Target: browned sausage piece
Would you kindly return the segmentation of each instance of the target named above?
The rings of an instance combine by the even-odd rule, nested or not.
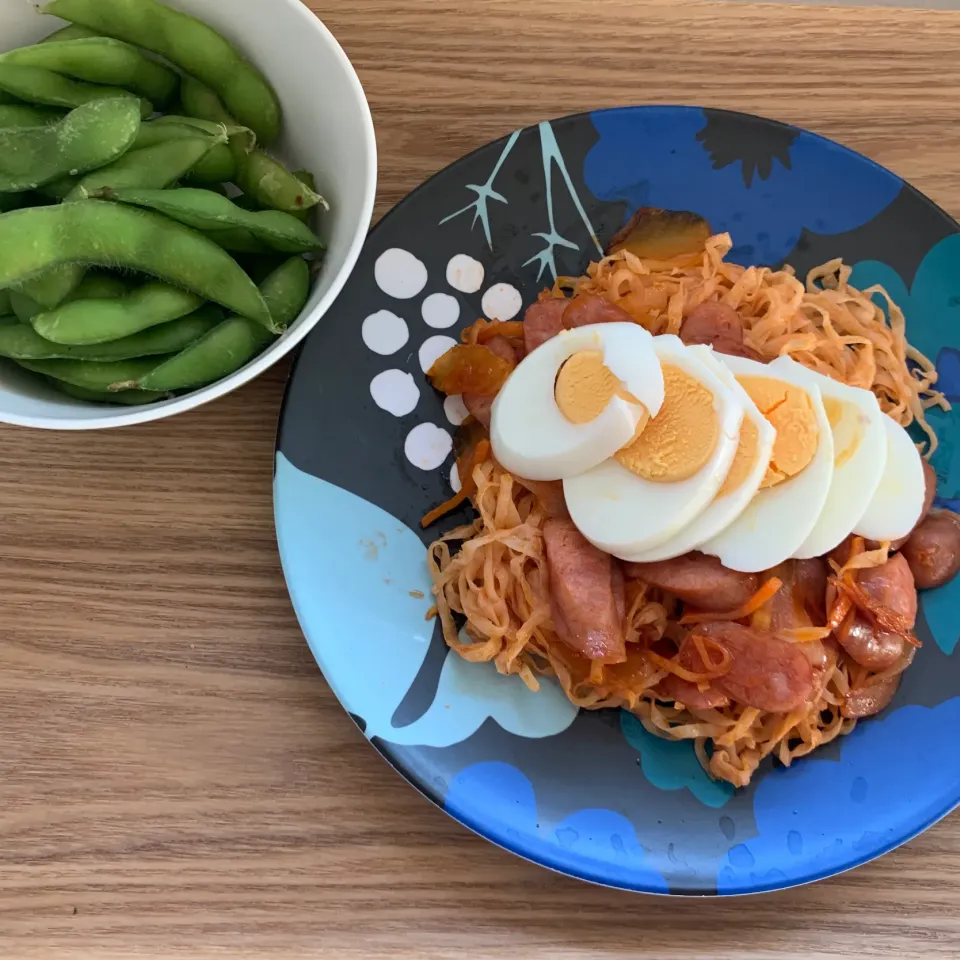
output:
[[[534,494],[547,517],[568,518],[569,515],[565,501],[562,481],[533,481],[516,477],[518,483]]]
[[[917,595],[914,578],[906,558],[897,553],[882,565],[858,571],[857,581],[867,595],[879,605],[904,618],[906,628],[911,630],[915,623],[917,610]]]
[[[820,557],[794,561],[795,579],[795,595],[809,615],[816,626],[826,623],[827,563]]]
[[[545,342],[557,335],[564,329],[563,322],[563,315],[569,302],[566,298],[554,298],[537,301],[526,309],[524,320],[524,342],[526,355]]]
[[[565,328],[570,329],[587,325],[611,322],[633,322],[631,316],[626,311],[599,295],[593,294],[579,294],[570,301],[563,314],[563,324]]]
[[[758,588],[759,580],[756,575],[737,572],[725,568],[717,558],[695,552],[674,559],[647,563],[628,563],[624,569],[627,576],[668,592],[699,609],[723,612],[737,609],[748,601]]]
[[[468,413],[489,430],[490,427],[492,406],[495,399],[495,395],[479,394],[472,394],[466,393],[462,398]]]
[[[931,514],[915,529],[899,554],[905,558],[915,579],[918,589],[930,589],[948,583],[960,570],[960,517],[950,511],[940,511]]]
[[[703,344],[711,346],[720,353],[757,359],[756,353],[744,345],[742,321],[736,311],[726,304],[715,302],[705,302],[694,308],[683,321],[680,331],[680,337],[686,345]]]
[[[885,632],[869,623],[866,619],[858,615],[847,629],[838,632],[838,639],[841,645],[853,660],[869,669],[879,671],[893,665],[903,656],[905,641],[901,636]]]
[[[488,429],[490,426],[491,408],[496,395],[464,393],[462,398],[465,407],[471,415]],[[514,364],[518,361],[515,350],[509,340],[505,337],[498,335],[491,338],[484,345],[498,356]]]
[[[693,671],[705,670],[705,666],[694,643],[694,636],[699,633],[717,642],[731,655],[731,667],[729,672],[711,682],[711,686],[725,693],[735,702],[770,712],[785,713],[800,707],[812,697],[815,691],[814,669],[798,645],[782,640],[767,632],[732,622],[716,621],[698,625],[682,644],[679,656],[680,664]]]
[[[554,623],[561,640],[577,652],[590,659],[608,663],[622,662],[626,659],[625,641],[615,590],[613,558],[590,544],[570,520],[550,519],[545,522],[543,530],[550,583],[551,609],[560,616],[554,616]]]
[[[928,461],[922,460],[925,484],[925,493],[922,510],[918,520],[910,534],[891,542],[890,547],[891,552],[900,550],[912,534],[930,513],[936,495],[937,485],[937,478],[935,470]],[[868,541],[868,549],[879,545],[873,541]]]
[[[847,718],[863,718],[872,716],[883,710],[891,701],[898,688],[900,680],[900,675],[893,677],[859,689],[850,691],[846,696],[844,704],[841,709],[842,715]]]

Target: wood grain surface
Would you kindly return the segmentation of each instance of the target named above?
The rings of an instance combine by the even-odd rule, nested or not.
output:
[[[0,957],[448,958],[699,958],[956,957],[960,951],[960,816],[952,816],[906,847],[850,874],[796,891],[731,901],[649,899],[577,883],[530,865],[476,838],[419,797],[381,761],[339,707],[309,656],[285,592],[272,529],[271,476],[275,425],[286,374],[282,365],[233,396],[168,422],[104,433],[67,436],[0,427]],[[435,170],[490,139],[542,118],[611,104],[686,102],[751,111],[800,124],[862,151],[905,177],[956,216],[960,213],[960,14],[955,13],[635,0],[313,0],[355,63],[372,104],[381,156],[378,216]]]

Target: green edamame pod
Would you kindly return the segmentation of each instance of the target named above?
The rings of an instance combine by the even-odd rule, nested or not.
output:
[[[155,393],[133,390],[112,392],[94,391],[47,377],[48,382],[57,390],[67,396],[90,403],[122,405],[144,405],[154,403],[171,398],[171,394]]]
[[[10,299],[10,291],[6,290],[0,290],[0,316],[7,316],[13,312]]]
[[[111,362],[102,362],[68,359],[38,360],[22,360],[16,362],[26,369],[83,388],[99,391],[110,391],[123,388],[122,384],[135,381],[144,376],[157,366],[157,359],[149,357]]]
[[[238,164],[238,174],[235,182],[245,195],[249,195],[262,206],[294,214],[319,206],[328,211],[329,206],[326,200],[289,172],[277,161],[260,150],[254,150],[243,164]]]
[[[125,296],[116,298],[72,300],[56,309],[34,317],[31,322],[34,330],[42,337],[55,343],[72,345],[95,344],[116,340],[191,313],[202,305],[203,297],[159,281],[150,281]]]
[[[215,185],[234,181],[236,175],[236,163],[232,152],[228,144],[217,144],[191,170],[187,179],[198,183]]]
[[[52,33],[39,42],[42,44],[71,40],[97,37],[102,36],[95,31],[76,24],[70,24]]]
[[[0,106],[0,128],[41,126],[61,120],[65,115],[63,111],[51,108],[35,107],[24,104],[7,104]]]
[[[80,281],[76,286],[64,299],[67,301],[114,298],[125,296],[128,291],[127,285],[118,277],[95,273],[89,273],[82,275]],[[50,310],[20,290],[13,290],[9,292],[11,306],[20,321],[25,324],[30,324],[35,317]]]
[[[18,321],[14,327],[0,327],[0,356],[16,360],[74,359],[104,362],[112,362],[150,356],[175,354],[190,345],[222,321],[222,313],[202,308],[194,313],[120,339],[100,344],[76,345],[65,345],[53,343],[43,338],[30,326]]]
[[[317,190],[316,180],[312,172],[305,170],[294,171],[293,176],[315,193]],[[312,208],[298,211],[292,214],[305,223],[308,223],[312,214]]]
[[[262,352],[273,338],[259,326],[241,317],[229,317],[203,337],[135,382],[125,383],[122,387],[155,390],[180,390],[212,383],[234,372]],[[309,296],[310,283],[309,268],[303,259],[295,257],[284,263],[267,277],[261,285],[260,290],[274,317],[275,328],[281,331],[298,316]]]
[[[321,245],[318,237],[304,224],[293,216],[275,210],[252,212],[239,207],[227,198],[207,190],[187,188],[168,190],[149,190],[127,189],[111,191],[105,196],[119,202],[153,210],[188,226],[206,233],[217,242],[220,231],[242,229],[271,248],[287,253],[305,253],[314,251]]]
[[[248,153],[256,146],[256,137],[250,129],[230,122],[211,121],[190,116],[170,115],[158,117],[143,124],[134,148],[151,145],[169,139],[188,139],[204,134],[216,138],[220,143],[224,134],[232,141],[240,144]]]
[[[79,400],[96,403],[126,405],[143,405],[158,402],[170,398],[170,394],[133,390],[119,391],[115,392],[91,390],[48,377],[49,382],[59,391],[66,395]]]
[[[111,299],[125,296],[130,289],[127,283],[120,277],[108,274],[93,272],[88,272],[74,292],[69,296],[69,300]]]
[[[207,155],[216,142],[208,138],[169,141],[139,150],[130,150],[112,163],[89,174],[76,183],[67,194],[65,199],[69,202],[83,200],[100,193],[106,189],[114,190],[128,187],[163,188],[172,184],[190,172],[197,163]]]
[[[140,125],[139,104],[132,96],[114,99],[93,101],[75,109],[58,122],[41,126],[0,128],[0,192],[20,192],[33,189],[64,176],[82,174],[109,164],[125,153],[133,142]]]
[[[299,257],[293,257],[274,270],[260,283],[259,288],[270,311],[275,330],[282,331],[299,316],[309,298],[311,282],[309,266],[306,261]]]
[[[44,308],[34,300],[28,296],[18,291],[9,291],[11,309],[21,324],[29,324],[34,317],[44,312]]]
[[[60,265],[95,265],[144,273],[189,291],[269,327],[272,322],[262,296],[252,280],[226,252],[204,236],[162,216],[108,202],[93,200],[20,210],[0,216],[0,289],[24,285],[24,281]]]
[[[306,184],[299,180],[281,164],[260,150],[241,151],[235,141],[231,141],[237,168],[235,182],[242,192],[255,200],[262,207],[294,213],[320,205],[327,209],[327,202]],[[187,113],[208,121],[231,124],[235,122],[215,92],[192,77],[184,77],[181,82],[181,95],[183,108]]]
[[[158,53],[187,73],[198,78],[218,93],[233,116],[255,131],[262,143],[272,142],[279,134],[281,123],[280,104],[268,81],[222,36],[202,21],[152,0],[53,0],[42,8],[42,12],[51,14]]]
[[[43,269],[36,275],[31,276],[19,285],[19,291],[32,299],[48,310],[58,306],[76,290],[84,278],[87,267],[81,263],[56,263],[48,269]],[[5,285],[0,281],[0,287]]]
[[[86,82],[123,88],[161,106],[169,102],[177,90],[179,80],[176,73],[153,60],[149,60],[131,45],[107,37],[97,37],[53,42],[15,49],[0,56],[0,63],[40,68]]]
[[[45,69],[4,63],[0,63],[0,87],[15,98],[30,103],[69,108],[74,108],[97,99],[112,99],[130,94],[119,87],[96,85],[74,80]],[[154,112],[153,105],[148,101],[140,99],[141,116],[148,117]]]
[[[260,353],[273,338],[264,328],[246,318],[234,316],[223,321],[199,340],[175,356],[156,366],[152,370],[121,384],[119,388],[132,388],[150,390],[178,390],[198,387],[217,381],[234,372]]]

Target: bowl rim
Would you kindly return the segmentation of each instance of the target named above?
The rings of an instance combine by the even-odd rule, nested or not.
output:
[[[365,91],[354,66],[337,39],[319,16],[298,0],[281,0],[296,16],[300,16],[306,28],[315,30],[344,71],[347,81],[358,100],[363,138],[367,147],[361,212],[342,265],[327,290],[309,316],[294,329],[289,331],[259,356],[235,373],[182,397],[128,410],[112,412],[110,416],[70,417],[22,415],[0,411],[0,423],[48,430],[79,431],[109,429],[151,422],[175,416],[215,400],[250,382],[293,350],[321,320],[341,291],[354,269],[370,228],[378,183],[378,165],[377,144],[372,115]],[[99,411],[103,406],[76,400],[76,406]]]

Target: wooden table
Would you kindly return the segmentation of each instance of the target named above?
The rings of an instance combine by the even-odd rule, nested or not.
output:
[[[665,958],[955,957],[960,949],[960,817],[954,815],[905,848],[848,875],[795,891],[734,901],[666,901],[604,890],[554,875],[492,847],[441,814],[388,769],[341,710],[310,658],[286,596],[272,529],[271,476],[275,424],[287,369],[284,364],[232,396],[172,421],[119,431],[71,436],[0,428],[0,957],[447,958]],[[432,172],[491,138],[538,119],[605,105],[639,102],[695,103],[745,110],[800,124],[859,149],[901,174],[955,215],[960,215],[960,13],[614,0],[331,0],[315,4],[356,64],[372,105],[382,157],[378,216]]]

